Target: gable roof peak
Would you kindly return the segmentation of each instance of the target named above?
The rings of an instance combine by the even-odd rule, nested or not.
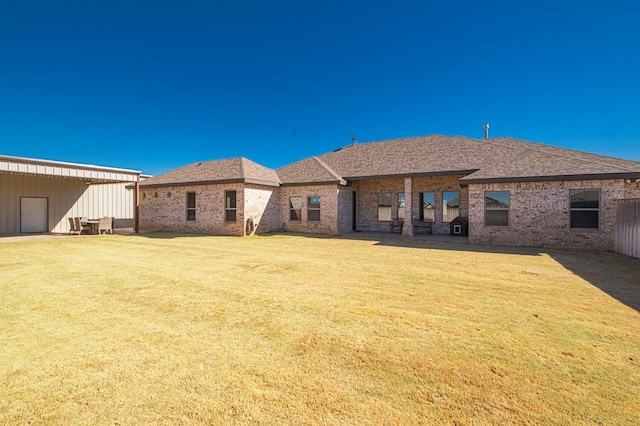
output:
[[[316,156],[311,157],[316,161],[329,173],[337,180],[346,185],[346,181],[337,173],[319,158]]]
[[[195,162],[179,168],[157,175],[142,182],[140,186],[178,186],[220,183],[233,183],[240,182],[274,186],[279,186],[280,181],[275,170],[268,168],[243,157],[232,158]]]

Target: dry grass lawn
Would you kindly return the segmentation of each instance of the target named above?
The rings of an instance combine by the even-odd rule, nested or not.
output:
[[[108,236],[0,244],[0,424],[376,424],[640,424],[640,261],[611,253],[481,247],[390,238],[379,240],[277,235],[244,238],[151,234],[138,236]]]

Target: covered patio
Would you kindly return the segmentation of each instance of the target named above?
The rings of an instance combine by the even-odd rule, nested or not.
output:
[[[63,233],[71,231],[69,218],[78,217],[88,217],[93,218],[114,217],[114,228],[136,228],[137,187],[141,176],[141,171],[82,164],[9,156],[0,156],[0,235]]]

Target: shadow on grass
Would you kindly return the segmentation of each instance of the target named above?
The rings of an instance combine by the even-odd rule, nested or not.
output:
[[[324,238],[371,241],[378,245],[383,246],[439,250],[448,250],[460,252],[487,253],[533,256],[548,255],[565,268],[620,302],[640,312],[640,259],[634,259],[618,253],[595,250],[577,250],[555,249],[521,246],[483,245],[472,245],[464,243],[433,241],[383,233],[379,235],[353,234],[327,235],[292,233],[269,233],[262,236],[293,235],[309,238]]]
[[[640,312],[640,259],[634,259],[618,253],[602,251],[557,250],[547,252],[551,257],[566,268],[620,302]]]
[[[333,235],[284,232],[260,234],[259,238],[268,238],[280,236],[294,236],[317,239],[335,239],[361,241],[369,241],[379,246],[410,248],[429,250],[448,250],[463,253],[491,253],[511,255],[537,256],[548,255],[567,269],[622,303],[640,312],[640,259],[634,259],[617,253],[602,251],[570,250],[529,247],[493,245],[481,245],[458,243],[453,238],[448,241],[431,241],[427,238],[414,238],[384,233],[378,235],[353,233]],[[147,232],[138,234],[134,237],[154,239],[169,239],[203,237],[225,237],[217,235],[167,232]]]
[[[533,256],[538,256],[542,253],[539,248],[529,247],[520,247],[489,245],[472,245],[468,244],[466,239],[461,239],[457,237],[446,238],[446,240],[436,239],[430,239],[424,236],[416,237],[406,237],[399,234],[381,233],[373,233],[319,234],[284,232],[274,232],[259,235],[262,237],[279,236],[285,235],[319,239],[334,239],[364,241],[370,241],[380,246],[425,249],[448,250],[462,252],[515,254]]]
[[[136,237],[146,238],[151,239],[171,239],[186,238],[209,237],[223,237],[220,235],[207,234],[197,233],[173,232],[167,231],[150,231],[148,232],[142,232],[135,234],[128,234],[129,236]]]

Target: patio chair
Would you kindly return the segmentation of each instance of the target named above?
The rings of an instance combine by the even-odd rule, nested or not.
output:
[[[99,219],[98,230],[98,234],[107,233],[107,232],[112,234],[113,232],[113,218],[109,217],[104,217]]]
[[[69,228],[69,234],[74,234],[79,233],[77,230],[75,223],[75,218],[71,217],[68,218],[70,227]]]
[[[76,231],[79,234],[85,233],[86,234],[91,234],[91,227],[88,225],[83,225],[82,222],[82,218],[78,217],[75,217],[74,220]]]

